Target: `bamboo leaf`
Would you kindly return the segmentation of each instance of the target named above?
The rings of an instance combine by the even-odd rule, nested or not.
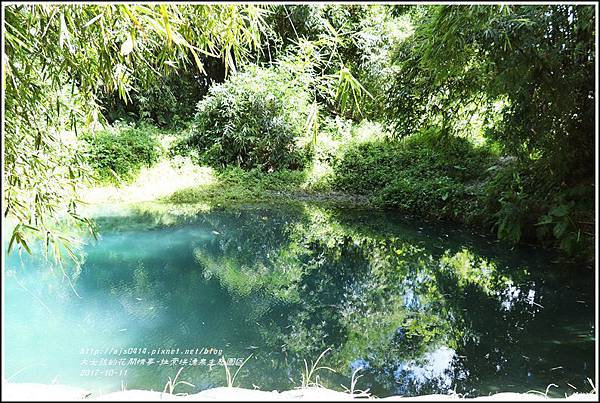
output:
[[[14,243],[17,238],[19,233],[18,228],[19,228],[19,224],[18,223],[14,230],[13,231],[11,238],[8,245],[7,254],[11,254],[10,253],[13,247]]]
[[[167,13],[166,5],[162,3],[159,7],[160,12],[163,18],[163,21],[169,45],[172,41],[172,33],[171,26],[169,22],[168,11]]]
[[[60,32],[59,43],[61,50],[64,46],[65,42],[68,42],[70,36],[68,30],[65,19],[64,13],[60,13]]]
[[[85,24],[84,23],[83,28],[86,28],[91,25],[95,22],[101,18],[102,18],[103,14],[101,14],[103,13],[99,14],[95,17],[90,20]]]
[[[28,252],[29,255],[32,255],[31,251],[25,239],[20,235],[19,234],[19,239],[20,245],[22,245],[24,249]]]
[[[200,72],[205,73],[204,67],[197,54],[194,48],[190,47],[190,50],[192,54],[196,64]]]

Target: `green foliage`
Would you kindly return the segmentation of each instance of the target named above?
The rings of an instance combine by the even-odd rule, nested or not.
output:
[[[546,204],[547,212],[539,217],[537,224],[537,235],[540,240],[553,239],[563,251],[570,255],[578,254],[584,257],[591,257],[594,253],[594,233],[593,216],[595,196],[592,184],[586,186],[582,185],[559,191],[551,203]]]
[[[499,140],[507,151],[522,159],[536,155],[556,171],[552,175],[560,175],[573,168],[590,169],[576,165],[583,159],[576,157],[577,153],[586,153],[593,141],[593,87],[592,82],[594,61],[593,48],[593,8],[588,6],[553,5],[549,6],[473,6],[467,7],[439,6],[430,9],[423,23],[399,52],[400,67],[388,107],[388,116],[396,125],[398,134],[410,133],[411,129],[442,115],[445,121],[458,120],[472,112],[460,108],[472,102],[483,108],[503,99],[505,103],[499,108],[489,107],[483,111],[489,116],[500,113],[501,123],[487,132],[489,137]]]
[[[482,188],[482,208],[491,218],[486,221],[497,229],[498,238],[517,243],[522,239],[538,241],[548,245],[554,245],[569,255],[585,259],[593,255],[593,231],[594,185],[586,179],[576,186],[558,185],[548,185],[543,172],[539,172],[538,166],[526,166],[514,159],[505,161],[488,168],[494,173]]]
[[[102,181],[115,181],[119,183],[124,180],[128,181],[134,179],[142,166],[150,166],[158,160],[161,152],[157,131],[149,126],[118,125],[96,132],[87,132],[80,138],[85,144],[85,153],[88,162],[94,169],[98,178]]]
[[[357,119],[365,114],[361,104],[373,98],[358,78],[357,60],[361,58],[363,50],[359,49],[357,39],[362,20],[368,13],[369,7],[358,5],[329,5],[293,5],[275,6],[268,19],[271,29],[268,34],[267,51],[270,65],[277,59],[276,63],[283,66],[289,70],[302,75],[313,97],[314,116],[318,116],[319,109]]]
[[[238,167],[229,167],[215,173],[217,182],[186,189],[178,190],[166,199],[168,202],[179,203],[188,203],[209,202],[216,204],[240,201],[253,201],[270,200],[274,197],[274,193],[278,193],[297,190],[299,186],[304,180],[306,175],[304,171],[282,169],[271,173],[266,173],[258,169],[244,170]]]
[[[514,158],[498,157],[489,146],[475,147],[466,139],[444,136],[439,129],[429,129],[400,141],[389,138],[352,142],[333,154],[333,173],[329,181],[334,189],[366,195],[375,205],[399,208],[405,212],[427,217],[457,220],[494,229],[499,239],[515,243],[526,240],[557,247],[570,256],[577,256],[584,260],[593,255],[593,224],[594,196],[593,183],[585,181],[574,187],[549,185],[537,166],[525,165]]]
[[[191,70],[176,72],[170,72],[161,78],[157,84],[148,88],[141,88],[131,94],[131,102],[124,102],[117,94],[111,93],[101,95],[100,102],[104,109],[103,114],[109,123],[120,121],[132,122],[145,121],[162,128],[180,128],[193,118],[196,111],[195,106],[207,92],[210,85],[215,81],[222,81],[224,72],[224,65],[218,60],[209,60],[205,63],[205,69],[210,76],[205,77],[198,73]]]
[[[394,16],[394,7],[383,5],[374,5],[369,7],[361,19],[354,35],[357,51],[352,63],[358,79],[366,88],[373,97],[364,97],[361,107],[362,114],[371,119],[380,119],[384,117],[384,111],[387,97],[393,83],[398,67],[393,61],[396,50],[413,31],[413,23],[408,15]]]
[[[589,204],[564,202],[565,195],[576,193],[591,195],[594,172],[594,43],[595,33],[594,8],[587,5],[503,5],[499,6],[436,6],[423,9],[414,33],[396,49],[397,69],[394,82],[390,89],[385,112],[397,136],[406,136],[433,123],[441,126],[446,135],[469,135],[472,130],[464,122],[481,121],[478,127],[487,139],[493,141],[507,157],[517,160],[507,166],[492,167],[492,175],[481,198],[485,207],[479,211],[488,215],[500,238],[516,242],[522,239],[553,239],[559,248],[573,255],[586,243],[584,233],[588,232],[592,208]]]
[[[488,137],[499,141],[507,152],[523,160],[538,160],[550,169],[549,175],[559,181],[579,173],[590,173],[593,169],[592,158],[593,140],[594,12],[591,6],[548,5],[544,6],[439,6],[430,8],[423,22],[399,52],[400,68],[388,103],[388,117],[396,126],[398,135],[407,134],[429,121],[441,119],[446,126],[478,111],[490,118],[499,113],[501,121],[486,132]]]
[[[529,210],[528,195],[528,176],[519,170],[519,166],[514,160],[510,160],[505,163],[491,166],[488,170],[492,173],[491,179],[485,184],[484,189],[485,208],[491,215],[489,222],[491,226],[496,228],[498,238],[508,240],[515,243],[520,240],[525,229],[531,225],[532,214]]]
[[[310,149],[305,134],[305,127],[308,115],[309,97],[305,84],[282,68],[263,68],[253,67],[242,73],[237,73],[224,83],[211,87],[208,96],[198,103],[198,112],[190,135],[186,141],[188,147],[198,152],[202,162],[215,167],[238,166],[244,169],[258,168],[264,171],[271,171],[283,168],[296,169],[304,166]]]
[[[395,47],[413,31],[409,15],[398,15],[394,12],[396,7],[384,5],[358,5],[312,4],[310,5],[280,5],[273,8],[272,12],[266,19],[270,29],[267,35],[268,44],[265,52],[270,62],[283,56],[293,50],[297,53],[313,58],[320,76],[331,79],[340,78],[341,82],[335,89],[321,98],[326,102],[330,111],[355,119],[380,117],[382,107],[396,68],[392,62]],[[353,93],[360,96],[360,102],[347,103],[353,96]],[[339,97],[335,92],[345,86]],[[324,94],[328,92],[323,87],[320,91]],[[344,78],[345,74],[350,74],[349,79]],[[329,103],[335,99],[337,104]]]
[[[386,186],[376,195],[375,199],[376,203],[385,206],[392,206],[400,208],[404,211],[425,216],[441,217],[448,218],[448,217],[455,218],[462,213],[461,209],[465,202],[469,197],[462,183],[451,178],[442,176],[437,178],[417,179],[406,173],[397,176],[390,184]]]
[[[275,59],[299,38],[304,38],[310,40],[316,40],[320,34],[324,29],[323,20],[321,13],[322,5],[310,4],[286,5],[282,4],[280,5],[275,5],[265,19],[269,28],[266,34],[266,39],[264,55],[271,62]]]
[[[4,215],[30,227],[32,232],[54,243],[51,235],[56,228],[47,219],[66,213],[77,220],[77,189],[87,175],[83,157],[73,148],[65,148],[64,130],[69,129],[76,133],[82,126],[96,124],[103,117],[99,111],[98,97],[101,92],[116,93],[127,102],[131,88],[148,88],[156,84],[160,76],[170,70],[185,67],[203,72],[202,55],[223,59],[227,70],[235,70],[235,63],[243,63],[260,42],[263,23],[264,7],[251,5],[93,4],[13,4],[4,8],[3,32],[6,39],[2,62],[5,115],[4,137],[5,173]]]
[[[442,138],[437,130],[432,129],[402,141],[389,139],[371,142],[359,143],[350,147],[339,157],[334,166],[334,187],[341,190],[365,194],[371,197],[376,204],[383,206],[398,207],[408,212],[429,216],[451,218],[464,218],[467,213],[466,205],[474,196],[468,185],[482,179],[491,156],[488,151],[474,148],[467,140],[459,138]]]
[[[368,11],[368,7],[360,5],[316,4],[300,4],[296,5],[278,5],[273,7],[272,11],[265,19],[270,29],[267,34],[268,44],[268,56],[274,60],[280,54],[297,44],[300,39],[314,42],[337,35],[339,51],[343,53],[344,59],[350,61],[356,50],[353,35],[358,27],[361,20]],[[340,33],[347,33],[341,37]]]

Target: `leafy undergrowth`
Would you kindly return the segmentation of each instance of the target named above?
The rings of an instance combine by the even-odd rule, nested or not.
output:
[[[101,130],[94,132],[85,132],[81,139],[87,163],[92,167],[97,180],[102,184],[121,183],[127,183],[133,180],[143,167],[150,167],[158,161],[162,152],[160,141],[160,134],[156,127],[147,124],[129,125],[120,123],[114,126],[108,126]]]
[[[489,176],[487,170],[496,158],[488,148],[476,148],[466,139],[449,137],[445,138],[434,132],[426,132],[401,140],[383,139],[355,144],[347,148],[335,161],[333,165],[334,176],[332,185],[334,189],[367,195],[376,206],[399,208],[406,212],[427,217],[468,221],[482,209],[479,205],[480,185]]]

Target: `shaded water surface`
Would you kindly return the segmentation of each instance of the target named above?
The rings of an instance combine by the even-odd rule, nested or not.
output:
[[[241,387],[284,390],[302,385],[304,367],[329,348],[319,363],[335,370],[319,369],[308,380],[339,390],[350,386],[352,372],[361,375],[354,388],[380,396],[456,392],[473,396],[505,391],[545,391],[550,382],[559,386],[549,389],[555,397],[591,389],[585,378],[594,378],[594,273],[561,261],[546,251],[529,247],[511,248],[490,238],[448,225],[411,220],[394,212],[312,206],[254,205],[198,211],[161,207],[112,208],[95,212],[100,234],[99,240],[85,239],[80,266],[65,265],[68,282],[61,269],[37,257],[9,255],[5,265],[5,375],[15,382],[57,382],[104,392],[126,389],[160,389],[183,368],[178,379],[195,385],[178,384],[173,392],[193,392],[227,384],[226,365],[232,377],[247,357],[234,382]]]

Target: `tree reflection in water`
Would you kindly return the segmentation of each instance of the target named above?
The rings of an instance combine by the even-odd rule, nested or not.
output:
[[[419,222],[391,213],[297,204],[241,206],[198,211],[190,207],[139,206],[134,209],[97,217],[102,236],[98,242],[88,244],[76,287],[86,302],[72,307],[75,317],[91,318],[89,326],[106,326],[107,337],[127,326],[133,328],[127,338],[119,334],[121,343],[159,343],[195,346],[201,338],[203,344],[225,345],[230,356],[255,354],[238,377],[243,386],[284,389],[300,385],[300,370],[328,347],[333,348],[321,364],[334,368],[336,373],[320,372],[320,382],[339,390],[340,384],[349,385],[352,372],[360,368],[359,388],[379,395],[457,392],[484,395],[496,390],[522,392],[562,381],[583,386],[587,375],[593,378],[593,308],[582,309],[574,300],[593,299],[593,286],[548,269],[550,259],[532,248],[507,252],[507,247],[448,225]],[[220,371],[192,373],[198,389],[223,384]],[[174,375],[167,370],[141,372],[129,385]],[[564,369],[561,373],[548,370],[560,366]]]

